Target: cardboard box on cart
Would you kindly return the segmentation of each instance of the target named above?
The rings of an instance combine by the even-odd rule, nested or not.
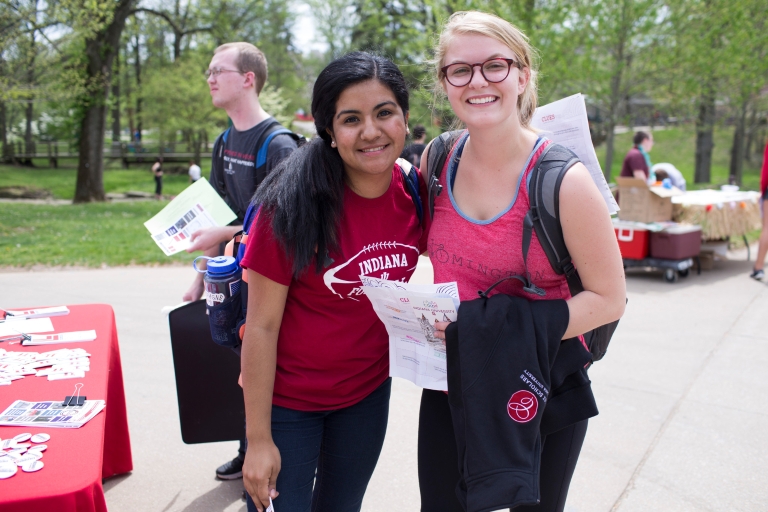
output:
[[[668,189],[658,186],[649,187],[644,180],[636,178],[617,177],[616,181],[619,189],[619,201],[620,209],[618,216],[620,220],[648,223],[668,221],[672,220],[672,197],[684,193],[676,188]]]

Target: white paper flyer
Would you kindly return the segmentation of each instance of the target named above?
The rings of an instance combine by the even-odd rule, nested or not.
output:
[[[535,109],[530,126],[541,131],[547,138],[573,151],[587,168],[606,202],[610,214],[618,213],[619,207],[610,190],[606,181],[592,143],[584,96],[580,94],[576,94]]]
[[[201,178],[184,190],[156,215],[144,223],[156,244],[169,256],[184,250],[190,246],[190,237],[194,232],[203,228],[226,225],[237,218],[236,214],[232,211],[205,178]]]
[[[389,333],[390,347],[390,376],[404,378],[421,387],[436,390],[447,391],[445,344],[434,336],[434,321],[455,321],[459,304],[458,288],[455,282],[430,285],[422,284],[413,284],[361,276],[364,292]]]
[[[0,426],[13,426],[38,427],[79,428],[89,421],[105,408],[105,402],[101,400],[85,400],[83,406],[69,407],[62,406],[61,401],[49,401],[31,402],[20,400],[16,400],[4,411],[0,413]]]

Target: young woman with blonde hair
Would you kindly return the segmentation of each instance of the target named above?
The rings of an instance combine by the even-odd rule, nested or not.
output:
[[[522,251],[522,221],[529,208],[527,176],[550,141],[530,129],[530,122],[537,105],[536,78],[532,49],[523,33],[502,18],[479,12],[459,12],[450,17],[436,47],[437,86],[445,93],[455,114],[467,128],[453,147],[439,178],[444,192],[436,198],[434,218],[429,237],[429,251],[437,282],[457,281],[462,302],[476,298],[478,290],[485,290],[502,276],[525,273]],[[621,317],[625,307],[625,285],[622,263],[607,207],[586,168],[579,162],[567,172],[560,188],[559,207],[564,239],[586,290],[571,298],[565,277],[554,272],[534,233],[527,260],[527,269],[534,283],[546,291],[545,299],[565,299],[569,309],[569,324],[563,339],[570,339]],[[421,404],[419,434],[419,477],[423,512],[445,512],[462,511],[454,490],[459,479],[457,452],[446,393],[424,390]],[[587,430],[586,419],[546,437],[541,457],[540,481],[541,503],[519,509],[562,512],[573,471]],[[495,288],[499,292],[536,300],[542,298],[523,291],[521,283],[511,278]],[[422,157],[422,171],[427,173],[429,146]],[[438,335],[443,337],[448,323],[437,323]]]

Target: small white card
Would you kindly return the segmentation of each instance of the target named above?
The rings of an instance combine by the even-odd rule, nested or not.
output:
[[[65,306],[58,307],[41,308],[24,310],[4,310],[9,316],[7,318],[39,318],[65,315],[69,314],[69,309]]]
[[[54,329],[50,318],[44,318],[28,319],[22,318],[8,317],[5,321],[0,323],[0,338],[17,336],[21,333],[29,334],[36,333],[52,332]]]
[[[91,330],[87,331],[80,331],[41,335],[32,335],[30,340],[26,340],[22,343],[24,346],[45,345],[49,345],[62,343],[83,342],[92,341],[96,339],[96,334],[95,330]]]

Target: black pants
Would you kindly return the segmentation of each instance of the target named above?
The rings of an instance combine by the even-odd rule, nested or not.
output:
[[[460,477],[458,467],[458,455],[447,395],[443,392],[424,389],[422,396],[419,420],[418,447],[418,469],[421,498],[421,512],[464,512],[455,494],[455,487]],[[541,501],[539,505],[516,507],[514,511],[563,512],[568,490],[586,434],[588,421],[584,420],[552,434],[543,439],[543,446],[540,471],[540,485]]]

